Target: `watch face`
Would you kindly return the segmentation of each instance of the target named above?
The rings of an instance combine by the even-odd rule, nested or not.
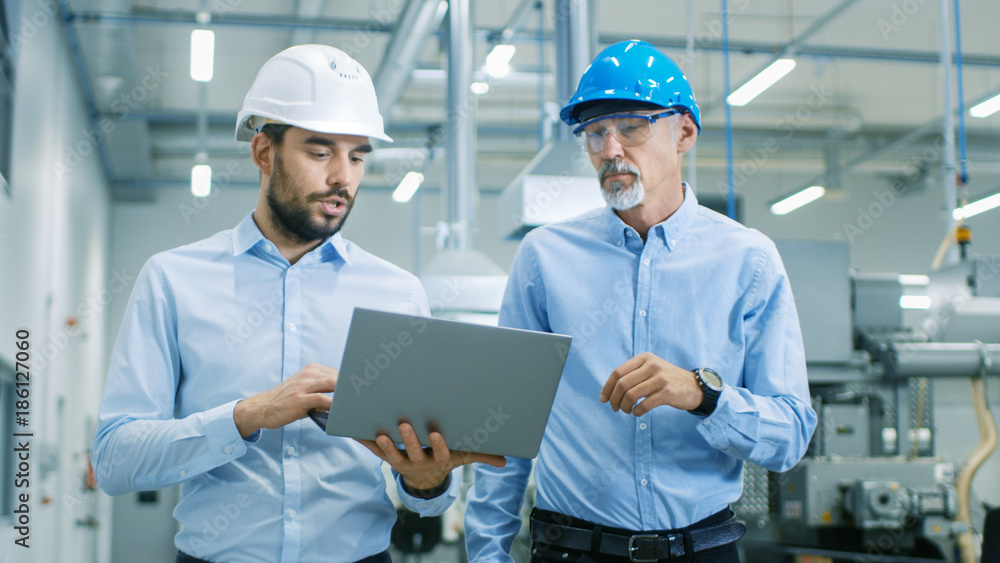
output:
[[[722,388],[724,384],[723,380],[719,374],[710,368],[702,368],[700,371],[701,376],[708,385],[717,389]]]

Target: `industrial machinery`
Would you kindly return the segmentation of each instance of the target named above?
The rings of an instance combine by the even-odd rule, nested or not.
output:
[[[996,445],[996,432],[984,393],[986,378],[1000,373],[1000,256],[973,256],[916,280],[926,295],[911,295],[912,276],[850,272],[847,242],[778,241],[778,246],[793,286],[805,344],[811,392],[819,423],[806,457],[789,472],[778,474],[748,465],[742,498],[734,508],[750,529],[743,543],[745,562],[825,561],[906,562],[931,561],[974,562],[980,541],[983,506],[971,496],[970,485],[976,470]],[[973,451],[963,460],[937,456],[940,425],[934,420],[933,387],[944,378],[971,380],[981,440],[974,428],[962,437]],[[915,318],[906,318],[918,311],[902,308],[914,300],[923,308]]]

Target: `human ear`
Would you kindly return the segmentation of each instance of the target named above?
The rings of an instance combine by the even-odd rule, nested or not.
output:
[[[679,153],[686,153],[693,147],[698,135],[698,128],[689,114],[683,114],[680,121],[677,126],[675,135],[676,137],[676,145]]]
[[[251,140],[251,152],[252,160],[264,175],[270,176],[272,172],[274,157],[277,147],[269,136],[262,132],[258,132]]]

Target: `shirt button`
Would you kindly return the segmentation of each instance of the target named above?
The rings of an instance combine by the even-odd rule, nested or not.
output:
[[[648,259],[644,259],[644,263],[645,265],[649,265],[650,263],[650,259],[646,258]]]
[[[293,519],[295,518],[297,513],[296,512],[295,510],[289,510],[288,514],[290,519],[291,518]]]
[[[647,311],[643,310],[639,313],[641,317],[645,317],[646,316],[646,312]]]
[[[296,324],[294,323],[289,323],[288,327],[291,332],[296,332],[297,328]]]
[[[232,453],[233,449],[232,446],[227,446],[224,448],[224,452],[227,454]]]
[[[287,450],[286,449],[288,455],[290,456],[294,455],[295,452],[294,447],[288,447]]]
[[[669,242],[670,245],[672,246],[676,245],[676,241],[675,239],[671,239]]]
[[[186,477],[187,473],[185,470],[181,470],[179,473],[179,476],[182,477]]]
[[[617,242],[617,246],[622,246],[623,244],[624,243],[620,240],[618,241]]]
[[[646,423],[640,423],[640,426],[639,426],[641,430],[645,430],[647,426]]]
[[[273,250],[273,248],[271,244],[265,244],[264,249],[269,252]]]
[[[642,479],[641,481],[641,485],[643,486],[647,486],[648,485],[648,481],[646,479]]]

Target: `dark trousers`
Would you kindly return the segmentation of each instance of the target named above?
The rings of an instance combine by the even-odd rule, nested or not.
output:
[[[356,563],[391,563],[391,559],[388,550],[381,553],[360,560]],[[211,563],[211,562],[188,555],[180,551],[178,551],[175,563]]]
[[[564,563],[628,563],[630,559],[626,556],[618,557],[590,551],[581,551],[563,548],[548,543],[532,542],[531,563],[559,562]],[[693,553],[689,551],[685,556],[672,561],[694,563],[741,563],[735,542],[715,548]],[[632,531],[620,528],[598,527],[598,531],[621,534],[626,536],[642,533],[655,533],[659,534],[688,533],[692,530],[712,526],[727,521],[733,514],[728,508],[697,522],[686,528],[648,532]],[[557,513],[535,508],[531,517],[548,522],[591,530],[595,530],[595,525],[589,522]]]

